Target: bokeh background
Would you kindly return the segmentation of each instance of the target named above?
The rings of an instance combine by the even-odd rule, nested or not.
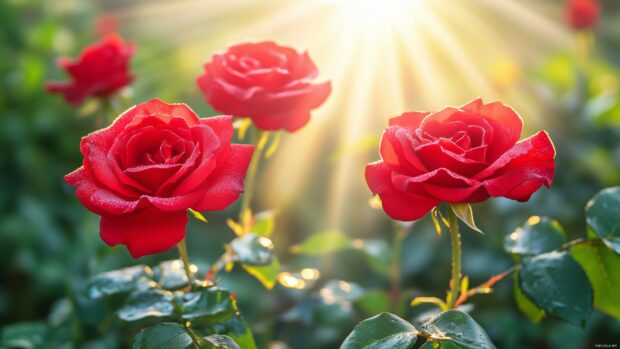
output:
[[[80,293],[88,277],[106,270],[176,258],[175,250],[134,261],[123,247],[109,248],[98,239],[98,218],[80,205],[62,176],[80,165],[79,139],[99,126],[102,109],[90,102],[76,109],[44,91],[44,82],[66,78],[54,65],[58,56],[75,57],[82,48],[108,31],[116,31],[138,47],[131,66],[138,78],[121,100],[122,108],[153,98],[186,103],[201,116],[217,115],[204,101],[194,80],[212,54],[238,42],[272,40],[310,53],[320,70],[320,80],[332,80],[333,92],[325,105],[314,112],[312,121],[297,133],[284,135],[277,153],[261,166],[255,209],[278,211],[273,240],[284,270],[293,273],[309,267],[320,277],[302,287],[285,280],[266,292],[256,280],[236,269],[222,281],[237,293],[241,308],[263,348],[336,348],[357,322],[389,307],[384,296],[391,282],[356,251],[347,251],[316,258],[291,254],[289,247],[318,232],[338,230],[352,237],[378,240],[379,251],[392,240],[392,224],[384,213],[371,207],[363,173],[365,163],[379,159],[378,140],[388,119],[405,111],[438,109],[446,105],[461,105],[474,98],[503,101],[517,109],[525,120],[525,136],[544,128],[550,133],[558,152],[556,181],[550,190],[541,190],[526,205],[500,199],[474,206],[477,222],[486,235],[464,230],[464,271],[475,285],[510,267],[512,262],[501,246],[504,237],[534,214],[558,218],[572,238],[585,232],[583,205],[600,189],[620,183],[620,1],[604,0],[602,20],[591,37],[567,27],[562,0],[274,0],[84,1],[2,0],[0,6],[0,326],[21,322],[35,329],[67,315],[67,308],[77,308],[64,348],[125,348],[129,342],[121,327],[102,332],[96,307],[80,309]],[[513,300],[511,280],[499,284],[494,295],[474,298],[470,310],[500,348],[592,348],[595,343],[620,343],[620,322],[595,311],[584,330],[549,318],[534,326],[519,312]],[[414,225],[404,243],[401,277],[407,300],[420,295],[444,295],[449,276],[449,238],[437,236],[427,217]],[[234,236],[224,222],[238,213],[238,203],[225,212],[208,214],[209,224],[192,221],[187,230],[190,259],[200,266],[207,266],[223,252],[223,244]],[[343,280],[369,295],[363,304],[344,297],[327,297],[321,291],[330,280]],[[433,308],[400,306],[400,314],[412,321]]]

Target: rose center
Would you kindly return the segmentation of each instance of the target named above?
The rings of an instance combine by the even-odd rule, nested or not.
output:
[[[181,142],[177,142],[171,143],[165,139],[160,145],[159,148],[153,150],[145,153],[142,163],[146,165],[150,165],[167,164],[165,165],[176,164],[182,158],[185,153],[185,150]]]

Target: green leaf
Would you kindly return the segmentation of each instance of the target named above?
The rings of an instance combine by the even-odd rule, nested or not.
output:
[[[136,337],[133,347],[133,349],[187,349],[193,342],[191,337],[182,326],[176,323],[163,323],[141,331]]]
[[[558,221],[544,217],[534,216],[529,218],[525,225],[517,229],[512,233],[506,236],[504,240],[504,248],[508,253],[523,255],[534,255],[552,251],[560,247],[565,241],[565,233]]]
[[[273,243],[269,238],[252,233],[248,233],[238,237],[233,240],[230,245],[235,255],[235,261],[248,265],[261,266],[270,264],[274,256],[273,253]]]
[[[593,197],[586,206],[586,211],[587,223],[592,229],[604,242],[611,249],[620,254],[620,187],[611,187],[603,190]]]
[[[275,211],[271,210],[269,211],[265,211],[258,213],[253,217],[254,221],[250,229],[250,232],[266,237],[270,237],[273,233],[275,226]]]
[[[45,342],[48,329],[44,322],[23,322],[9,325],[2,328],[0,339],[0,344],[4,349],[5,345],[8,348],[41,348]]]
[[[460,349],[463,347],[458,346],[455,344],[451,342],[428,341],[427,341],[425,344],[420,347],[420,349]]]
[[[201,348],[206,349],[241,349],[237,343],[230,337],[225,335],[219,335],[212,335],[205,337],[203,337],[204,343],[201,343]]]
[[[280,264],[278,258],[274,255],[269,265],[257,266],[242,264],[243,269],[251,275],[257,279],[263,284],[266,289],[272,289],[275,284],[278,274],[280,270]]]
[[[249,326],[245,320],[239,314],[231,319],[221,323],[210,325],[211,330],[218,334],[229,336],[231,338],[237,343],[240,348],[247,349],[256,349],[255,341]]]
[[[388,311],[390,307],[390,299],[388,293],[378,290],[370,290],[372,291],[367,291],[360,297],[355,301],[355,306],[361,310],[366,316],[369,316],[383,312]]]
[[[426,322],[421,326],[420,334],[432,340],[438,340],[447,343],[441,348],[485,349],[495,349],[495,347],[482,327],[469,315],[463,312],[456,310],[450,310],[437,315]]]
[[[127,300],[122,308],[118,312],[118,317],[122,320],[131,322],[143,319],[149,317],[167,317],[172,315],[174,310],[173,299],[173,294],[169,291],[152,288],[148,289],[134,291]]]
[[[476,225],[474,221],[473,212],[471,205],[467,204],[449,204],[450,208],[458,218],[473,230],[479,233],[484,234]]]
[[[164,288],[168,290],[176,290],[187,286],[188,282],[186,274],[184,268],[183,261],[179,259],[174,260],[166,261],[161,263],[153,269],[153,279],[158,283]]]
[[[339,349],[406,349],[410,348],[416,343],[417,337],[416,330],[413,325],[397,316],[389,313],[381,313],[358,324],[345,340]]]
[[[584,327],[592,309],[592,288],[584,271],[574,259],[566,252],[552,252],[533,257],[524,258],[519,275],[519,282],[524,294],[547,313],[557,317],[567,322]]]
[[[389,276],[390,272],[391,253],[389,244],[383,240],[376,239],[358,240],[353,241],[352,245],[354,248],[359,250],[363,253],[372,269],[384,276]]]
[[[571,248],[571,254],[575,259],[584,269],[592,285],[594,292],[594,307],[620,320],[620,280],[620,256],[611,250],[604,247],[598,246],[577,245]]]
[[[352,242],[350,238],[344,233],[337,231],[329,231],[320,233],[314,234],[300,244],[292,247],[291,250],[294,253],[310,255],[323,255],[351,248]]]
[[[518,307],[521,311],[529,320],[535,324],[539,323],[545,315],[545,312],[533,303],[523,292],[519,284],[518,277],[518,270],[514,275],[513,290],[514,296]]]
[[[152,272],[149,268],[143,265],[140,265],[113,271],[105,272],[97,275],[92,278],[87,285],[86,290],[88,297],[92,299],[97,299],[106,296],[119,293],[126,293],[134,290],[140,281],[145,281],[145,277],[149,276]]]
[[[208,322],[219,322],[227,319],[233,316],[235,312],[232,302],[230,292],[216,287],[212,287],[196,292],[187,293],[184,297],[185,302],[183,303],[182,318],[186,320]]]
[[[203,223],[208,223],[207,219],[199,212],[192,209],[188,209],[189,212],[192,216],[200,221],[205,222]]]

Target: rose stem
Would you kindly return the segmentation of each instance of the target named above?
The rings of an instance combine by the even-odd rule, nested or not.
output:
[[[178,247],[180,257],[183,263],[185,273],[189,284],[191,285],[193,278],[191,273],[189,260],[187,250],[185,238],[182,240],[177,245],[177,249]]]
[[[449,228],[451,237],[452,255],[452,269],[451,288],[447,303],[449,309],[453,307],[457,299],[460,288],[461,260],[461,249],[460,236],[457,217],[450,207],[448,210],[448,214]]]
[[[401,283],[401,268],[402,246],[403,241],[408,233],[407,227],[399,223],[395,223],[394,226],[395,227],[392,247],[392,259],[390,272],[391,288],[390,296],[391,302],[391,309],[393,312],[397,312],[402,290]]]
[[[249,222],[245,222],[249,218],[246,213],[250,208],[252,198],[256,179],[256,175],[262,154],[263,146],[259,143],[263,137],[264,131],[254,128],[252,135],[251,142],[255,147],[250,163],[246,178],[246,183],[241,205],[240,218],[242,225],[245,228]]]

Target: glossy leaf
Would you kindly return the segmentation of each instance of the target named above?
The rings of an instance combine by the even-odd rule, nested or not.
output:
[[[258,213],[253,217],[254,221],[250,228],[250,232],[266,237],[270,237],[273,233],[275,226],[275,211],[266,211]]]
[[[314,234],[300,244],[292,247],[291,250],[294,253],[313,255],[322,255],[331,253],[351,248],[352,242],[350,238],[344,233],[337,231],[328,231]]]
[[[575,259],[584,269],[592,285],[594,292],[594,307],[620,320],[620,256],[611,250],[604,247],[583,245],[576,245],[571,250],[571,254]]]
[[[133,347],[133,349],[185,349],[190,347],[193,342],[192,338],[186,331],[184,327],[176,323],[163,323],[141,331],[136,337]]]
[[[476,225],[474,220],[473,211],[470,204],[449,204],[450,208],[458,218],[468,226],[468,227],[477,232],[483,234],[483,233]]]
[[[45,343],[47,332],[48,330],[44,322],[23,322],[21,323],[16,323],[2,327],[0,338],[0,346],[10,348],[38,348]]]
[[[238,237],[231,242],[230,245],[235,255],[235,261],[248,265],[261,266],[270,264],[273,257],[273,243],[269,238],[252,233],[248,233]]]
[[[126,293],[135,289],[141,277],[149,276],[151,272],[149,268],[143,265],[139,265],[131,267],[102,273],[97,275],[90,280],[86,288],[87,295],[92,299],[97,299],[106,296],[119,293]]]
[[[416,330],[413,325],[397,316],[389,313],[381,313],[358,324],[344,341],[340,348],[345,349],[406,349],[410,348],[416,343],[417,337]]]
[[[196,321],[197,320],[211,322],[226,320],[234,315],[235,311],[232,304],[231,295],[228,291],[214,287],[201,290],[197,292],[192,292],[185,295],[182,313],[182,318],[186,320]]]
[[[249,326],[246,322],[240,315],[236,315],[231,319],[227,321],[211,325],[210,327],[215,333],[228,336],[236,342],[240,348],[247,349],[256,349],[255,341]]]
[[[280,270],[280,264],[278,258],[274,255],[269,265],[257,266],[252,265],[242,264],[243,269],[262,283],[264,287],[268,289],[272,289],[275,284],[278,274]]]
[[[513,290],[514,296],[518,307],[525,316],[532,322],[536,324],[540,322],[544,316],[545,312],[533,303],[522,291],[518,279],[518,270],[514,275]]]
[[[518,228],[512,233],[506,236],[504,240],[504,247],[506,251],[513,254],[526,255],[534,255],[552,251],[560,247],[565,241],[565,233],[558,221],[544,217],[534,216],[529,218],[527,222],[523,226]]]
[[[125,304],[118,312],[118,316],[121,320],[128,321],[135,321],[150,317],[167,317],[173,315],[174,306],[172,302],[173,300],[173,294],[169,291],[152,288],[144,290],[138,290],[132,293],[125,303]]]
[[[420,330],[420,334],[432,340],[439,340],[446,345],[441,348],[446,348],[481,349],[495,349],[495,347],[482,327],[468,314],[457,310],[450,310],[435,316],[423,324]]]
[[[592,288],[585,273],[578,263],[566,252],[552,252],[533,257],[524,258],[519,275],[519,283],[525,295],[546,312],[572,324],[584,326],[592,310],[593,294]]]
[[[200,346],[201,349],[240,349],[239,345],[234,341],[231,337],[223,335],[211,335],[203,338],[203,342]]]
[[[178,259],[176,260],[165,261],[156,266],[153,270],[153,279],[157,282],[164,288],[168,290],[176,290],[187,286],[188,282],[187,277],[185,273],[184,266],[182,260]]]
[[[428,340],[425,344],[420,347],[420,349],[462,349],[462,347],[455,344],[451,342],[430,341],[429,341]]]
[[[588,203],[586,207],[586,214],[588,224],[595,233],[602,239],[609,248],[620,254],[620,187],[613,187],[603,190],[596,195]]]

